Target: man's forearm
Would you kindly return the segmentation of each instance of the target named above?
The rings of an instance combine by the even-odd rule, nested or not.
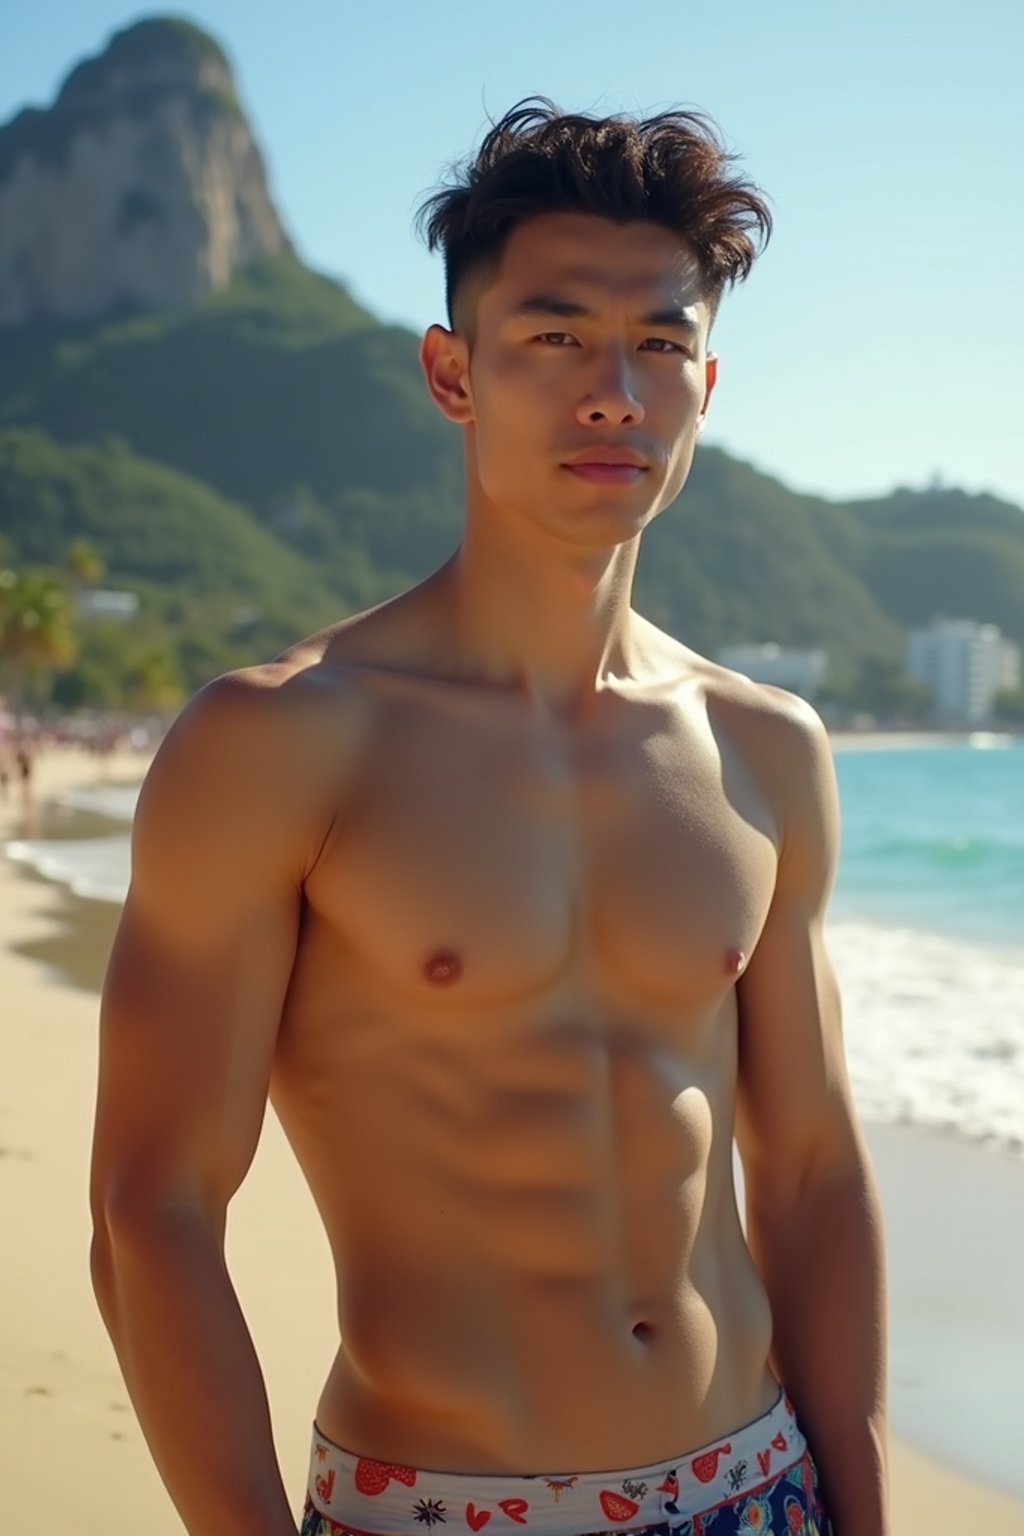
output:
[[[749,1243],[766,1285],[774,1318],[772,1360],[796,1407],[821,1475],[823,1492],[836,1536],[889,1536],[886,1405],[887,1335],[884,1252],[880,1206],[871,1165],[866,1161],[846,1175],[807,1184],[799,1199],[783,1210],[749,1209]]]
[[[190,1536],[297,1536],[276,1460],[263,1377],[216,1239],[198,1214],[178,1210],[135,1216],[96,1236],[91,1260],[96,1294],[142,1428],[162,1478]]]

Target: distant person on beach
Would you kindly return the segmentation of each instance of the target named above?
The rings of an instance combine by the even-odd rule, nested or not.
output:
[[[22,807],[25,812],[31,811],[33,801],[34,773],[34,751],[27,741],[19,740],[14,751],[14,767],[20,786]]]
[[[224,1261],[225,1215],[254,1155],[269,1094],[314,1196],[337,1264],[340,1343],[316,1409],[302,1536],[422,1531],[573,1536],[602,1532],[887,1536],[884,1247],[875,1181],[853,1106],[823,921],[837,860],[837,794],[826,732],[808,704],[714,665],[634,612],[630,593],[642,533],[685,485],[717,376],[708,336],[723,290],[747,274],[772,225],[767,204],[701,114],[673,110],[647,120],[569,115],[533,98],[492,127],[475,159],[421,210],[429,246],[444,251],[449,326],[430,325],[420,347],[427,390],[465,445],[466,519],[458,550],[420,586],[204,689],[183,711],[155,758],[136,814],[133,878],[105,984],[93,1180],[95,1289],[154,1459],[191,1536],[294,1536],[260,1367]],[[733,1136],[744,1166],[746,1238],[733,1187]]]

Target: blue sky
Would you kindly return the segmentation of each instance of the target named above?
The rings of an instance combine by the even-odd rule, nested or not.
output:
[[[442,264],[418,243],[412,227],[416,206],[452,161],[472,150],[492,119],[526,94],[545,93],[569,110],[648,113],[673,105],[696,105],[714,116],[751,175],[772,195],[777,235],[747,283],[725,300],[713,338],[722,369],[707,437],[798,488],[841,498],[942,481],[1024,502],[1024,134],[1024,7],[1019,0],[857,0],[704,1],[623,0],[444,0],[295,1],[289,8],[253,0],[199,0],[178,12],[211,31],[226,49],[270,171],[272,192],[301,254],[311,265],[340,278],[378,315],[420,329],[443,316]],[[111,0],[39,0],[7,14],[0,60],[0,122],[25,105],[48,105],[72,64],[102,48],[114,31],[152,12]]]

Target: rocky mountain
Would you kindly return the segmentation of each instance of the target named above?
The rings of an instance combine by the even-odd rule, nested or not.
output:
[[[184,310],[229,286],[235,276],[263,258],[292,254],[291,243],[271,200],[263,160],[238,99],[228,59],[213,38],[183,20],[154,18],[117,32],[103,52],[72,69],[51,108],[26,108],[0,130],[0,325],[8,327],[35,320],[89,320],[123,313]]]

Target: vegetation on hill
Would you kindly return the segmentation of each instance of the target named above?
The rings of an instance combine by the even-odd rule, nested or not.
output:
[[[71,539],[85,535],[108,565],[108,582],[140,592],[139,630],[150,647],[169,649],[183,686],[191,689],[224,667],[262,659],[330,620],[383,599],[427,574],[455,548],[462,519],[461,435],[433,408],[422,383],[413,333],[379,323],[336,282],[311,272],[291,256],[262,262],[225,291],[185,314],[124,317],[98,325],[26,327],[4,333],[0,357],[0,523],[18,559],[35,567],[56,566]],[[637,606],[669,630],[706,653],[738,640],[824,646],[830,656],[830,687],[852,708],[873,701],[907,716],[922,706],[903,673],[904,627],[939,615],[990,620],[1024,642],[1024,512],[994,499],[949,492],[902,492],[878,502],[844,505],[797,494],[723,452],[703,445],[683,493],[646,534],[637,582]],[[82,641],[93,684],[127,633],[93,621]]]
[[[141,597],[138,617],[130,621],[93,620],[81,625],[81,649],[63,659],[94,677],[106,670],[118,646],[133,666],[142,653],[168,653],[168,671],[180,675],[184,689],[193,690],[217,672],[276,653],[302,635],[338,616],[340,606],[309,562],[279,542],[242,509],[176,470],[139,458],[117,439],[69,448],[32,429],[0,429],[0,521],[10,549],[10,567],[34,572],[51,581],[74,540],[84,538],[101,554],[109,586],[136,592]],[[87,702],[89,690],[66,684],[57,696]],[[109,678],[100,691],[105,707],[114,707],[118,691]]]
[[[39,425],[61,442],[83,442],[119,435],[140,455],[177,467],[247,505],[266,523],[287,515],[296,486],[305,485],[321,499],[357,487],[399,495],[452,480],[458,437],[429,402],[419,380],[416,339],[404,328],[379,326],[339,285],[306,270],[294,257],[266,260],[229,289],[184,314],[141,317],[49,342],[47,352],[23,342],[25,368],[14,357],[0,367],[0,422]]]
[[[823,646],[829,650],[834,676],[848,683],[858,659],[868,654],[895,657],[902,652],[902,632],[846,565],[835,558],[822,534],[828,504],[792,493],[776,481],[717,449],[701,447],[682,495],[645,534],[638,577],[638,601],[643,610],[698,649],[711,652],[729,643],[770,641],[793,646]]]
[[[905,628],[926,625],[934,615],[994,623],[1019,644],[1024,644],[1024,511],[989,495],[971,495],[955,490],[914,492],[901,491],[884,500],[847,506],[846,513],[860,524],[863,534],[856,566],[858,576],[886,612]]]

